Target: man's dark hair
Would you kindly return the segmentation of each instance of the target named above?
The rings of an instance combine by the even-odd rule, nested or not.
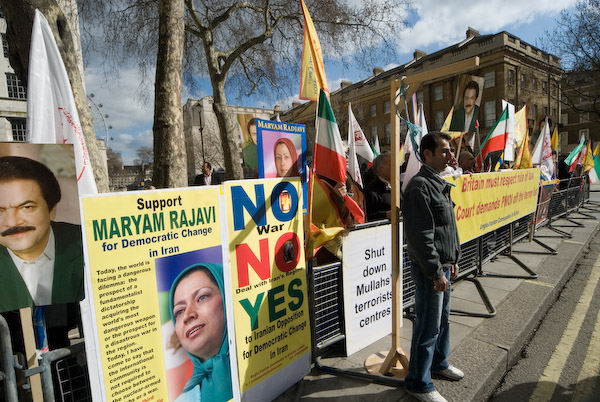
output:
[[[479,95],[479,84],[475,81],[471,80],[473,81],[469,81],[466,85],[463,92],[463,99],[465,94],[468,89],[473,89],[476,91],[476,95],[475,98],[477,99]]]
[[[377,174],[378,174],[382,164],[385,159],[391,157],[391,153],[388,151],[384,151],[374,159],[373,164],[373,171]]]
[[[419,155],[423,163],[425,162],[424,151],[429,150],[434,153],[440,141],[443,140],[451,141],[452,137],[449,134],[441,132],[437,132],[433,131],[435,132],[430,132],[424,136],[421,140],[419,148]]]
[[[0,157],[0,182],[4,182],[14,180],[32,180],[36,182],[40,188],[43,197],[49,209],[52,210],[61,199],[61,193],[60,186],[53,172],[45,165],[37,161],[25,157],[13,156]]]
[[[208,169],[212,169],[212,165],[209,163],[211,162],[205,161],[204,164]]]

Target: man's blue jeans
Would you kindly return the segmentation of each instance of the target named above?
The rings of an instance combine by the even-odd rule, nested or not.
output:
[[[434,391],[435,389],[431,379],[431,371],[445,370],[450,365],[447,361],[450,351],[449,331],[450,291],[441,292],[433,290],[433,281],[424,275],[417,264],[411,263],[412,276],[416,288],[415,295],[415,309],[416,315],[413,325],[409,370],[405,383],[406,389],[413,392],[422,393]],[[450,270],[445,272],[446,277],[450,282]]]

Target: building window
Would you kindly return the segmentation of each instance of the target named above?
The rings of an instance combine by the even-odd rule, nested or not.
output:
[[[373,141],[374,141],[377,136],[378,138],[378,134],[377,125],[375,125],[371,127],[371,137]]]
[[[384,143],[387,145],[391,143],[391,125],[390,123],[386,123],[384,126]]]
[[[417,91],[417,104],[423,104],[424,102],[423,103],[424,98],[423,91]]]
[[[537,90],[538,88],[538,82],[537,78],[533,77],[532,78],[532,89]]]
[[[556,115],[556,108],[552,108],[551,111],[551,116],[555,117]]]
[[[484,74],[484,88],[491,88],[495,86],[495,73],[496,72],[492,71]]]
[[[569,124],[568,119],[568,113],[562,113],[561,115],[561,119],[560,123],[564,125],[568,125]]]
[[[521,77],[521,87],[522,89],[526,89],[527,87],[527,78],[525,74],[522,74]]]
[[[589,113],[585,112],[587,113],[582,113],[578,116],[580,117],[579,122],[581,123],[585,123],[589,122]]]
[[[509,69],[507,72],[507,82],[509,86],[514,86],[515,84],[515,71]]]
[[[434,119],[435,129],[439,130],[442,126],[444,121],[444,112],[440,111],[436,111],[434,115]]]
[[[544,106],[544,115],[548,115],[549,111],[549,108],[546,106]]]
[[[484,104],[484,113],[485,127],[490,127],[495,123],[496,117],[496,108],[495,101],[486,101]]]
[[[13,138],[13,141],[22,142],[26,142],[26,119],[20,118],[10,118],[9,120],[11,125]]]
[[[443,90],[443,86],[441,85],[434,87],[434,101],[444,100],[443,99],[444,92]]]
[[[371,104],[370,107],[370,115],[371,117],[375,117],[377,114],[377,105],[375,104]]]
[[[383,105],[384,107],[384,114],[389,114],[390,112],[390,101],[388,100],[389,101],[385,101]]]
[[[583,137],[582,136],[587,140],[589,140],[589,129],[583,129],[579,130],[579,138]]]
[[[547,81],[542,81],[542,89],[544,93],[546,93],[548,89],[548,85]]]
[[[535,119],[537,119],[539,110],[538,109],[538,105],[534,104],[532,109],[533,113],[533,116],[531,116]]]
[[[26,99],[26,92],[25,88],[21,84],[21,83],[16,74],[8,73],[6,74],[8,93],[8,97],[15,99]]]
[[[1,35],[3,51],[4,57],[7,58],[9,57],[8,41],[7,40],[6,35],[7,34],[3,33]]]

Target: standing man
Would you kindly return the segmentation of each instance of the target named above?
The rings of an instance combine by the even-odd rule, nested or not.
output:
[[[419,151],[423,164],[419,173],[412,178],[404,193],[403,213],[408,254],[411,260],[412,277],[415,284],[415,308],[416,316],[413,326],[409,371],[405,382],[407,391],[421,401],[442,402],[447,401],[435,389],[431,379],[432,374],[447,380],[457,381],[464,377],[464,373],[447,362],[450,351],[449,331],[450,293],[450,280],[456,277],[458,269],[459,243],[452,201],[450,197],[451,185],[439,175],[449,164],[454,157],[449,142],[451,136],[438,132],[431,132],[422,138]]]
[[[204,161],[202,168],[202,174],[196,176],[194,181],[194,185],[198,186],[211,185],[216,185],[221,184],[220,178],[214,173],[211,163]]]
[[[372,168],[374,176],[364,189],[364,193],[366,208],[367,220],[370,221],[380,220],[389,218],[391,206],[391,187],[390,183],[391,165],[391,154],[388,152],[384,152],[375,158]]]

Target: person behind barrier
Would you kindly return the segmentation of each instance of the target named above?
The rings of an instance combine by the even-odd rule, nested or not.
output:
[[[449,364],[448,358],[450,351],[449,328],[450,296],[450,281],[456,277],[458,271],[459,245],[458,236],[452,201],[450,197],[451,184],[440,177],[439,173],[445,169],[453,159],[453,154],[449,144],[450,136],[440,132],[431,132],[422,138],[419,151],[423,164],[419,173],[410,180],[403,195],[403,213],[408,252],[411,263],[411,272],[415,287],[415,312],[416,316],[413,326],[409,370],[405,382],[407,391],[421,401],[447,401],[436,390],[431,378],[433,374],[448,380],[461,380],[465,374],[460,370]]]
[[[366,207],[367,221],[373,221],[389,218],[391,203],[391,187],[390,183],[391,165],[391,153],[385,152],[375,158],[372,168],[374,175],[370,182],[364,187],[364,192]]]
[[[472,153],[467,150],[461,150],[458,160],[459,167],[462,169],[465,174],[473,173],[475,170],[475,158]]]
[[[186,352],[194,366],[192,376],[187,382],[181,395],[177,398],[176,402],[221,401],[228,401],[233,397],[232,389],[226,317],[224,287],[222,266],[218,264],[203,263],[189,266],[178,275],[171,286],[169,298],[169,309],[175,328],[175,333],[181,346]]]
[[[0,159],[0,312],[38,305],[60,304],[79,301],[84,297],[83,278],[83,260],[81,230],[79,225],[53,221],[56,215],[56,206],[61,198],[60,186],[52,171],[42,163],[28,158],[16,156],[5,156]]]

